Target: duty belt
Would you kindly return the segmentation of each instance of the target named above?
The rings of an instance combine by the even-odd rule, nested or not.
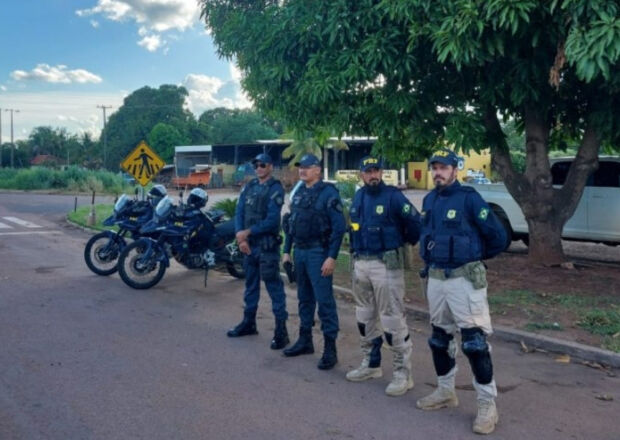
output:
[[[383,257],[383,253],[378,254],[364,253],[355,253],[354,255],[354,259],[361,260],[381,260]]]
[[[324,248],[326,247],[321,240],[313,240],[312,241],[302,242],[298,242],[294,241],[294,246],[299,249],[308,249],[320,247],[320,248]]]
[[[450,278],[467,277],[468,272],[467,265],[465,265],[452,269],[448,268],[445,269],[441,268],[429,268],[428,273],[429,277],[441,280],[452,279]]]

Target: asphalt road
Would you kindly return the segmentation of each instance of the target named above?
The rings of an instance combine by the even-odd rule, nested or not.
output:
[[[338,344],[340,362],[334,370],[323,372],[315,367],[321,353],[289,359],[268,348],[273,330],[269,299],[264,293],[259,311],[259,335],[232,340],[224,332],[241,318],[243,283],[223,274],[211,273],[207,289],[202,286],[202,273],[187,271],[176,264],[159,285],[147,291],[135,291],[124,285],[117,275],[101,278],[89,272],[81,255],[89,234],[63,223],[64,212],[73,208],[73,197],[0,193],[0,223],[9,226],[0,228],[0,439],[395,439],[458,439],[477,438],[469,429],[476,407],[467,360],[459,354],[458,391],[461,403],[458,408],[426,413],[415,408],[415,400],[432,391],[434,374],[427,345],[428,325],[420,321],[410,321],[414,345],[414,389],[399,399],[385,396],[384,389],[391,375],[390,354],[384,350],[384,377],[365,383],[349,383],[343,378],[347,370],[359,363],[354,310],[349,303],[339,303],[342,329]],[[576,363],[562,363],[543,353],[522,353],[517,345],[492,340],[498,390],[500,421],[494,439],[619,439],[620,428],[620,377]],[[294,291],[288,288],[289,328],[295,335],[298,321]],[[319,331],[315,328],[315,346],[323,344]],[[14,219],[31,222],[30,226],[16,223]]]

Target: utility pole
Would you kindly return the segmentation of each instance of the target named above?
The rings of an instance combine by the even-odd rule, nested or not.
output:
[[[15,149],[14,142],[13,119],[13,113],[15,112],[19,114],[20,110],[14,109],[5,109],[5,111],[10,112],[10,136],[11,140],[10,161],[10,168],[14,168],[14,147]]]
[[[2,134],[2,113],[2,108],[0,108],[0,168],[3,167],[3,153]]]
[[[111,109],[112,107],[113,106],[99,105],[98,104],[97,108],[101,108],[103,111],[103,132],[104,140],[103,138],[104,143],[103,150],[103,167],[105,170],[107,163],[107,140],[106,119],[106,109]]]

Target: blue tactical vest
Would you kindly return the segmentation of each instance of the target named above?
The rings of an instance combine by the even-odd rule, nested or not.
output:
[[[274,184],[279,183],[278,179],[270,178],[265,185],[260,185],[258,179],[254,179],[249,182],[245,191],[244,218],[244,228],[249,228],[267,217],[267,209],[269,201],[269,195],[271,188]]]
[[[334,185],[320,181],[310,188],[302,186],[296,193],[291,203],[291,212],[288,222],[287,232],[293,239],[296,244],[301,245],[308,244],[319,241],[322,245],[326,245],[331,231],[330,221],[326,211],[326,205],[322,206],[317,206],[318,199],[328,186]]]
[[[468,192],[476,190],[464,186],[447,197],[440,197],[436,191],[432,192],[425,198],[422,215],[422,226],[420,242],[420,254],[427,263],[442,268],[457,267],[469,262],[481,260],[483,255],[483,243],[479,233],[473,225],[473,221],[467,218],[467,214],[465,210],[465,204]]]
[[[355,195],[350,212],[351,223],[359,225],[356,231],[353,227],[351,231],[352,247],[354,252],[380,253],[403,246],[403,236],[397,224],[390,211],[392,194],[399,189],[384,185],[377,195],[370,196],[367,192],[366,187],[362,187]]]

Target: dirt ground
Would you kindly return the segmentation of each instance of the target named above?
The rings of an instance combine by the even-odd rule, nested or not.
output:
[[[570,259],[574,261],[574,268],[548,267],[538,267],[529,265],[525,246],[515,242],[508,251],[486,262],[488,266],[487,277],[489,285],[488,292],[493,324],[505,326],[620,352],[620,248],[606,248],[602,252],[598,247],[604,245],[584,244],[569,244],[565,250]],[[413,269],[406,271],[407,290],[405,299],[407,303],[426,309],[427,305],[421,293],[417,273],[422,263],[416,254],[413,258]],[[350,274],[344,266],[337,270],[335,284],[350,288]],[[610,254],[606,261],[593,261],[601,252]]]

